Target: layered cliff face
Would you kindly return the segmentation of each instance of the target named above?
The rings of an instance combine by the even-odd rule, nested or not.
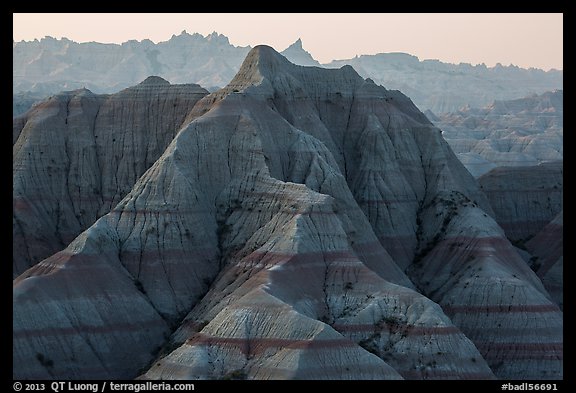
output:
[[[496,216],[496,220],[505,231],[508,238],[523,242],[535,235],[561,211],[563,206],[563,161],[556,161],[541,164],[536,166],[514,167],[502,167],[494,169],[478,179],[482,189],[488,198]]]
[[[14,378],[140,378],[359,379],[427,379],[562,378],[562,316],[537,277],[518,256],[495,221],[487,199],[435,128],[404,95],[362,79],[350,66],[332,70],[294,66],[270,47],[260,46],[251,51],[229,86],[203,98],[194,106],[174,140],[121,201],[66,248],[25,272],[14,281]],[[90,282],[75,277],[90,272]],[[129,319],[138,314],[138,329]],[[116,305],[121,299],[130,311]]]
[[[526,244],[526,248],[532,255],[530,262],[532,268],[541,279],[544,285],[556,303],[563,309],[563,210],[558,215],[530,240]]]
[[[443,130],[443,135],[459,158],[474,176],[479,177],[495,167],[506,166],[526,166],[535,165],[545,162],[563,159],[563,90],[506,101],[496,101],[483,108],[474,108],[468,107],[452,113],[441,114],[437,116],[428,114],[434,124]]]
[[[41,101],[47,97],[43,94],[39,93],[26,92],[24,93],[13,94],[13,117],[21,115],[28,111],[33,105]]]
[[[130,190],[138,178],[155,162],[171,141],[185,117],[197,101],[209,92],[196,85],[172,85],[159,77],[150,77],[138,85],[113,95],[95,95],[86,89],[58,94],[43,102],[27,113],[13,120],[13,158],[14,168],[13,191],[13,273],[15,277],[39,261],[66,247],[74,238],[117,204]]]
[[[146,39],[141,41],[131,40],[118,45],[93,42],[79,43],[64,38],[60,40],[49,37],[28,42],[24,41],[13,43],[13,92],[30,91],[48,94],[85,87],[97,93],[110,93],[133,85],[144,79],[149,75],[158,75],[174,83],[198,83],[204,86],[224,86],[234,75],[251,47],[234,47],[225,36],[213,33],[205,37],[197,33],[189,34],[185,30],[181,34],[172,36],[169,40],[156,44]]]

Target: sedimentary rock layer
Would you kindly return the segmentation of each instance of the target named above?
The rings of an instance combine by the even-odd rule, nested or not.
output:
[[[541,279],[545,287],[556,302],[562,309],[563,305],[563,210],[557,216],[530,240],[526,244],[526,248],[531,252],[533,256],[530,262],[532,268]]]
[[[106,377],[168,379],[192,378],[307,379],[419,379],[562,378],[562,316],[537,277],[520,258],[494,220],[489,202],[436,129],[406,96],[363,79],[349,66],[334,70],[294,66],[270,47],[258,46],[249,53],[235,78],[226,88],[206,96],[195,105],[171,144],[119,203],[64,250],[23,273],[14,283],[15,347],[13,377],[100,378],[99,365],[106,365]],[[119,301],[110,294],[118,284],[133,312],[157,324],[157,328],[140,331],[133,336],[144,341],[129,370],[107,367],[135,352],[134,346],[121,335],[124,312],[105,312]],[[44,315],[42,337],[31,336],[29,314],[50,309],[57,292],[41,297],[51,287],[70,291],[58,309]],[[62,331],[70,324],[84,332],[79,313],[111,328],[87,342],[74,341],[81,333],[65,335]],[[73,277],[81,265],[101,269],[88,288]],[[71,344],[90,361],[80,363],[65,351]],[[168,326],[174,332],[159,349],[156,344]],[[110,269],[125,282],[106,280]],[[51,362],[37,356],[50,350]],[[93,263],[86,256],[103,254]]]
[[[14,119],[13,178],[13,273],[15,277],[39,261],[62,249],[100,217],[109,211],[129,192],[136,181],[156,160],[169,144],[193,105],[208,92],[197,85],[172,85],[159,77],[150,77],[138,85],[112,95],[95,95],[86,89],[61,93],[40,104],[23,116]]]
[[[463,108],[456,112],[437,115],[427,114],[434,124],[443,130],[443,135],[459,158],[476,178],[496,167],[505,166],[532,166],[545,162],[563,159],[563,90],[557,90],[523,98],[505,101],[496,101],[483,108]]]
[[[498,224],[505,230],[507,237],[515,241],[525,241],[536,234],[562,210],[563,202],[563,161],[555,161],[534,166],[518,167],[504,167],[496,168],[479,178],[479,183],[488,198],[495,213]]]

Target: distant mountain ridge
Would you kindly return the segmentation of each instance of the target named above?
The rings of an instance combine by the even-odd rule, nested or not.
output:
[[[333,61],[325,66],[337,68],[345,64],[352,65],[361,76],[371,78],[377,83],[392,89],[397,89],[409,96],[422,111],[430,110],[437,114],[455,111],[465,106],[483,106],[489,104],[494,100],[506,100],[563,88],[563,71],[559,70],[545,71],[533,68],[525,69],[513,65],[488,67],[484,64],[476,65],[465,63],[455,64],[445,63],[438,60],[420,60],[415,56],[404,53],[382,53],[374,55],[363,55],[350,59]]]
[[[197,83],[211,91],[213,86],[225,86],[239,69],[242,61],[251,48],[231,45],[227,37],[215,32],[204,37],[199,33],[190,34],[184,31],[179,35],[174,35],[167,41],[156,43],[146,39],[141,41],[131,40],[120,44],[78,43],[65,38],[59,39],[47,37],[40,40],[13,42],[13,93],[29,91],[49,95],[64,90],[71,90],[85,87],[96,93],[113,93],[137,83],[150,75],[157,75],[173,83]],[[415,56],[403,53],[382,53],[374,55],[364,55],[350,59],[338,60],[322,65],[303,49],[299,39],[281,53],[294,63],[299,65],[337,68],[347,64],[353,66],[361,76],[370,78],[389,89],[397,89],[408,95],[422,111],[429,109],[436,113],[452,112],[464,106],[484,106],[496,99],[502,100],[516,98],[536,93],[563,88],[563,71],[554,70],[524,69],[514,66],[502,66],[488,67],[484,65],[450,64],[435,60],[420,60]]]

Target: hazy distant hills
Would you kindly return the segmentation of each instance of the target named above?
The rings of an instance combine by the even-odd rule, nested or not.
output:
[[[184,31],[179,35],[174,35],[167,41],[156,44],[149,40],[138,41],[132,40],[121,44],[79,43],[66,39],[45,38],[28,42],[13,42],[13,93],[30,91],[47,95],[62,91],[85,87],[96,93],[112,93],[136,84],[150,75],[156,75],[175,83],[196,83],[212,91],[214,86],[225,86],[237,72],[250,47],[238,47],[231,44],[226,36],[214,33],[205,37],[197,33],[190,34]],[[421,110],[429,109],[436,113],[452,112],[466,105],[481,107],[495,100],[511,99],[563,88],[563,72],[555,70],[546,72],[538,69],[524,69],[514,66],[497,66],[490,69],[484,65],[450,64],[434,60],[420,61],[417,57],[402,53],[383,53],[375,55],[363,55],[352,59],[336,60],[323,66],[330,68],[338,68],[346,64],[352,65],[361,76],[370,78],[389,89],[397,89],[408,95]],[[322,66],[311,55],[303,49],[301,39],[297,41],[281,53],[295,64],[310,66]]]
[[[503,66],[499,64],[494,67],[487,67],[483,64],[474,66],[466,63],[454,64],[444,63],[437,60],[426,60],[420,61],[418,57],[403,53],[383,53],[375,55],[365,55],[350,59],[334,61],[324,66],[331,67],[339,67],[345,64],[352,65],[361,76],[371,78],[377,83],[391,89],[397,89],[408,95],[421,110],[431,110],[435,113],[443,113],[455,111],[467,105],[479,107],[490,104],[493,100],[506,100],[563,88],[563,71],[553,70],[545,72],[539,69],[525,69],[514,66]]]
[[[85,87],[96,93],[111,93],[136,84],[150,75],[157,75],[169,80],[173,83],[189,83],[193,81],[204,86],[222,86],[228,83],[235,74],[251,47],[237,47],[230,44],[227,37],[214,33],[205,37],[199,34],[189,34],[184,30],[180,35],[173,35],[170,40],[156,44],[149,40],[137,41],[133,40],[118,44],[106,44],[94,42],[78,43],[64,38],[60,40],[50,37],[28,42],[22,41],[13,43],[13,92],[26,91],[34,91],[49,94]]]
[[[474,176],[479,176],[498,166],[527,166],[539,164],[543,162],[563,159],[563,91],[559,90],[514,100],[496,101],[482,108],[474,108],[468,107],[452,113],[435,115],[428,112],[427,115],[436,126],[443,130],[443,135],[459,158]]]

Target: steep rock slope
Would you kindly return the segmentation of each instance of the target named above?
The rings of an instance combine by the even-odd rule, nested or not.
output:
[[[531,266],[536,272],[541,279],[544,285],[554,300],[563,308],[563,210],[557,216],[530,240],[526,244],[526,248],[532,253]]]
[[[41,376],[35,355],[50,348],[55,359],[49,368],[53,376],[94,376],[95,364],[79,364],[54,347],[54,342],[65,348],[76,338],[61,331],[70,320],[77,324],[79,308],[63,307],[45,320],[44,336],[30,341],[28,316],[35,307],[48,308],[41,302],[25,302],[56,282],[76,295],[67,297],[66,303],[92,308],[113,307],[114,299],[96,296],[73,280],[73,271],[87,261],[81,243],[85,237],[115,258],[90,265],[97,268],[111,267],[123,272],[135,285],[127,289],[135,300],[141,292],[164,322],[172,327],[185,318],[141,378],[368,378],[491,378],[495,375],[504,378],[561,378],[562,317],[535,275],[518,256],[492,218],[488,201],[436,129],[405,96],[362,79],[350,66],[335,71],[295,66],[270,48],[262,45],[251,50],[237,75],[227,87],[200,100],[189,115],[191,120],[115,209],[76,239],[66,250],[39,263],[14,281],[14,333],[22,338],[14,344],[15,375]],[[116,349],[111,354],[104,345],[81,345],[77,348],[106,364],[135,350],[121,338],[122,316],[111,313],[109,328],[97,337]],[[155,352],[156,338],[165,332],[161,327],[134,335],[151,337],[131,369],[107,373],[110,377],[135,376]],[[458,254],[445,262],[433,253],[440,253],[453,230],[464,240],[463,249],[483,256],[469,260]],[[442,293],[427,285],[418,262],[427,258],[426,269],[441,264],[445,272],[424,274]],[[458,301],[469,301],[473,314],[459,312],[455,305],[452,287],[461,291]],[[440,306],[419,293],[402,270],[406,268],[426,296],[437,297]],[[467,274],[469,268],[491,270],[490,279]],[[134,311],[149,315],[147,305],[134,301]],[[475,240],[483,230],[490,235],[488,243]],[[24,365],[32,362],[38,367],[29,372]],[[442,199],[458,199],[459,208]],[[490,283],[496,282],[501,290],[491,291]],[[450,225],[444,225],[444,215],[450,216]],[[520,327],[509,323],[526,319]],[[515,298],[517,286],[523,294]]]
[[[479,178],[479,183],[488,198],[496,216],[496,220],[505,231],[508,238],[517,241],[525,241],[536,234],[562,210],[563,202],[563,161],[558,161],[540,164],[536,166],[514,167],[504,167],[496,168]]]
[[[536,165],[543,162],[563,159],[563,91],[560,90],[508,101],[495,101],[490,105],[481,109],[468,107],[455,112],[435,116],[430,120],[443,131],[443,135],[459,158],[473,175],[478,177],[497,166],[521,166]]]
[[[13,117],[18,116],[26,112],[35,104],[43,100],[47,96],[41,93],[36,93],[27,92],[23,93],[13,94]]]
[[[400,90],[409,96],[422,111],[429,110],[437,114],[457,111],[464,106],[482,107],[496,100],[508,100],[563,88],[563,72],[556,70],[545,71],[538,69],[524,69],[513,65],[505,66],[498,64],[494,67],[487,67],[483,64],[473,65],[465,63],[455,64],[446,63],[436,60],[420,60],[415,56],[404,53],[381,53],[373,55],[362,55],[351,59],[335,60],[324,66],[337,68],[347,64],[352,66],[364,77],[371,77],[379,84]]]
[[[86,89],[58,94],[38,105],[29,112],[13,120],[13,165],[14,169],[13,188],[13,272],[15,277],[37,262],[62,249],[99,217],[108,212],[128,193],[139,176],[153,164],[169,144],[193,105],[208,92],[197,85],[172,85],[159,77],[150,77],[138,85],[110,96],[93,94]]]
[[[146,39],[141,41],[131,40],[118,45],[93,42],[79,43],[64,38],[59,40],[51,37],[46,37],[40,40],[13,42],[13,93],[31,91],[48,95],[64,90],[87,88],[97,93],[111,93],[133,85],[150,75],[158,75],[174,83],[197,83],[203,86],[222,86],[228,83],[235,74],[250,47],[237,47],[230,44],[227,37],[216,33],[209,34],[205,37],[197,33],[191,34],[184,31],[180,34],[172,36],[169,40],[156,44]]]
[[[251,47],[234,47],[224,35],[213,33],[205,37],[197,33],[191,34],[184,31],[166,41],[155,44],[151,40],[128,41],[121,44],[79,43],[64,38],[60,40],[48,36],[40,40],[13,42],[13,93],[29,91],[46,95],[85,87],[96,93],[110,93],[135,84],[149,75],[158,75],[175,83],[197,83],[208,88],[215,86],[225,86],[234,76]],[[338,68],[347,64],[352,66],[365,78],[371,77],[379,84],[401,91],[411,97],[421,110],[429,109],[438,114],[456,111],[467,105],[480,108],[496,100],[508,100],[563,88],[563,72],[556,70],[523,69],[515,66],[494,66],[443,63],[437,60],[420,60],[416,57],[405,53],[382,53],[374,55],[362,55],[351,59],[337,60],[323,66],[329,68]],[[317,66],[318,62],[302,48],[301,39],[297,41],[281,53],[298,65]]]
[[[440,304],[451,319],[475,344],[496,375],[501,378],[557,379],[562,375],[563,346],[562,341],[562,314],[539,280],[505,237],[504,232],[490,217],[475,207],[469,199],[458,193],[441,193],[422,209],[421,251],[407,271],[421,292]]]

